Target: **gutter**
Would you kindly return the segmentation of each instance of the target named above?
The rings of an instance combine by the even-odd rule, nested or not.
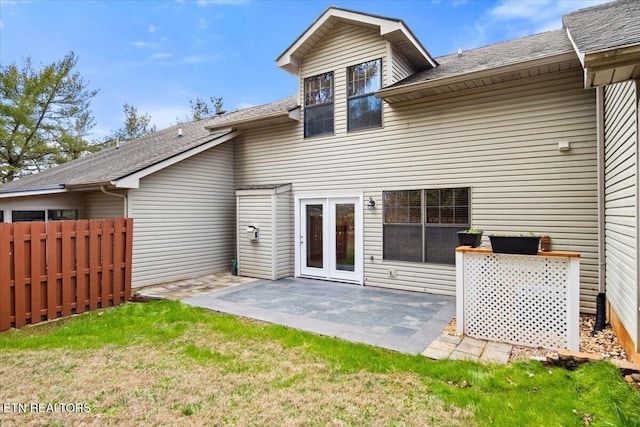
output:
[[[500,74],[519,71],[531,67],[547,65],[576,58],[576,53],[572,51],[548,57],[540,58],[525,62],[519,62],[503,66],[475,71],[423,81],[408,84],[395,87],[381,89],[373,94],[378,98],[386,99],[390,97],[401,95],[427,89],[453,84],[466,82],[475,79],[494,76]]]
[[[108,192],[105,185],[101,185],[100,188],[101,192],[110,196],[117,197],[123,199],[124,211],[124,217],[128,219],[128,200],[127,196],[120,194],[116,193]]]
[[[606,325],[606,254],[605,227],[606,223],[605,216],[605,169],[604,126],[604,87],[596,87],[596,107],[597,157],[597,186],[598,210],[597,214],[598,232],[598,293],[596,301],[596,322],[594,326],[594,332],[603,330]]]

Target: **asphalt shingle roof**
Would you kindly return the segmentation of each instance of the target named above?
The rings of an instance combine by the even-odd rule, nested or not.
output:
[[[121,144],[119,148],[111,147],[81,158],[0,186],[0,193],[4,193],[60,185],[72,186],[77,185],[101,184],[122,178],[208,142],[228,134],[230,130],[209,131],[207,127],[222,125],[288,110],[295,101],[295,97],[290,97],[270,104],[249,108],[210,118],[176,125]],[[182,136],[178,136],[178,129],[182,129]]]
[[[604,4],[579,10],[568,14],[563,17],[563,24],[569,31],[574,42],[581,53],[587,53],[640,43],[640,0],[621,0],[616,2]]]
[[[435,58],[440,66],[422,71],[414,74],[388,87],[397,87],[422,82],[447,78],[506,66],[561,54],[575,52],[564,30],[556,30],[465,51],[460,56],[456,53]]]

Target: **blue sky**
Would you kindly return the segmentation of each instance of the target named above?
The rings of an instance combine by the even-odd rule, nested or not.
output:
[[[387,1],[375,0],[362,1],[320,0],[295,1],[187,0],[24,1],[0,0],[0,65],[19,63],[28,55],[37,64],[47,64],[58,60],[71,51],[78,55],[79,61],[76,69],[98,94],[93,100],[91,108],[97,123],[91,139],[99,139],[121,126],[124,120],[122,106],[125,102],[134,105],[140,113],[148,113],[159,129],[175,124],[178,118],[183,120],[189,111],[189,99],[223,97],[225,110],[230,110],[268,103],[296,93],[296,78],[275,66],[275,60],[330,5],[403,20],[432,55],[438,56],[454,52],[459,48],[465,50],[561,27],[561,16],[568,12],[603,2],[603,0],[528,1],[440,0]]]

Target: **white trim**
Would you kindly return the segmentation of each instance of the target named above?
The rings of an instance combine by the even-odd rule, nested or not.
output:
[[[296,277],[312,277],[343,282],[356,283],[364,286],[364,196],[362,192],[359,193],[323,193],[319,194],[315,193],[303,194],[305,193],[294,194],[294,224],[295,228],[294,243],[295,265],[294,269]],[[302,267],[302,244],[304,243],[302,239],[302,231],[303,222],[301,211],[301,207],[305,201],[311,201],[322,203],[324,207],[327,211],[325,217],[325,228],[329,230],[331,223],[330,217],[332,216],[330,208],[332,202],[339,201],[339,199],[350,199],[354,201],[355,205],[355,220],[356,232],[354,262],[355,260],[354,279],[349,279],[342,275],[331,271],[329,263],[325,263],[324,271],[313,274],[304,271]],[[328,253],[329,239],[325,238],[323,252]]]
[[[0,193],[0,199],[5,198],[9,198],[31,196],[46,195],[51,194],[66,193],[70,191],[62,187],[62,189],[37,190],[19,190],[15,192]]]
[[[209,149],[232,139],[237,135],[237,131],[233,130],[227,134],[201,145],[169,158],[122,178],[111,181],[111,184],[118,188],[139,188],[139,180],[151,174],[166,168],[181,161],[191,157]]]

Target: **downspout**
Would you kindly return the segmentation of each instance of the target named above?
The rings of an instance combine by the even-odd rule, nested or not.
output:
[[[127,218],[128,216],[128,200],[126,195],[124,195],[116,193],[108,192],[105,185],[101,185],[100,188],[101,192],[105,194],[123,199],[124,211],[124,217]]]
[[[604,87],[596,87],[596,119],[597,141],[597,176],[598,218],[598,294],[596,300],[596,321],[593,330],[594,333],[602,330],[606,327],[606,279],[605,228],[606,224],[605,219],[605,175],[604,106]]]

